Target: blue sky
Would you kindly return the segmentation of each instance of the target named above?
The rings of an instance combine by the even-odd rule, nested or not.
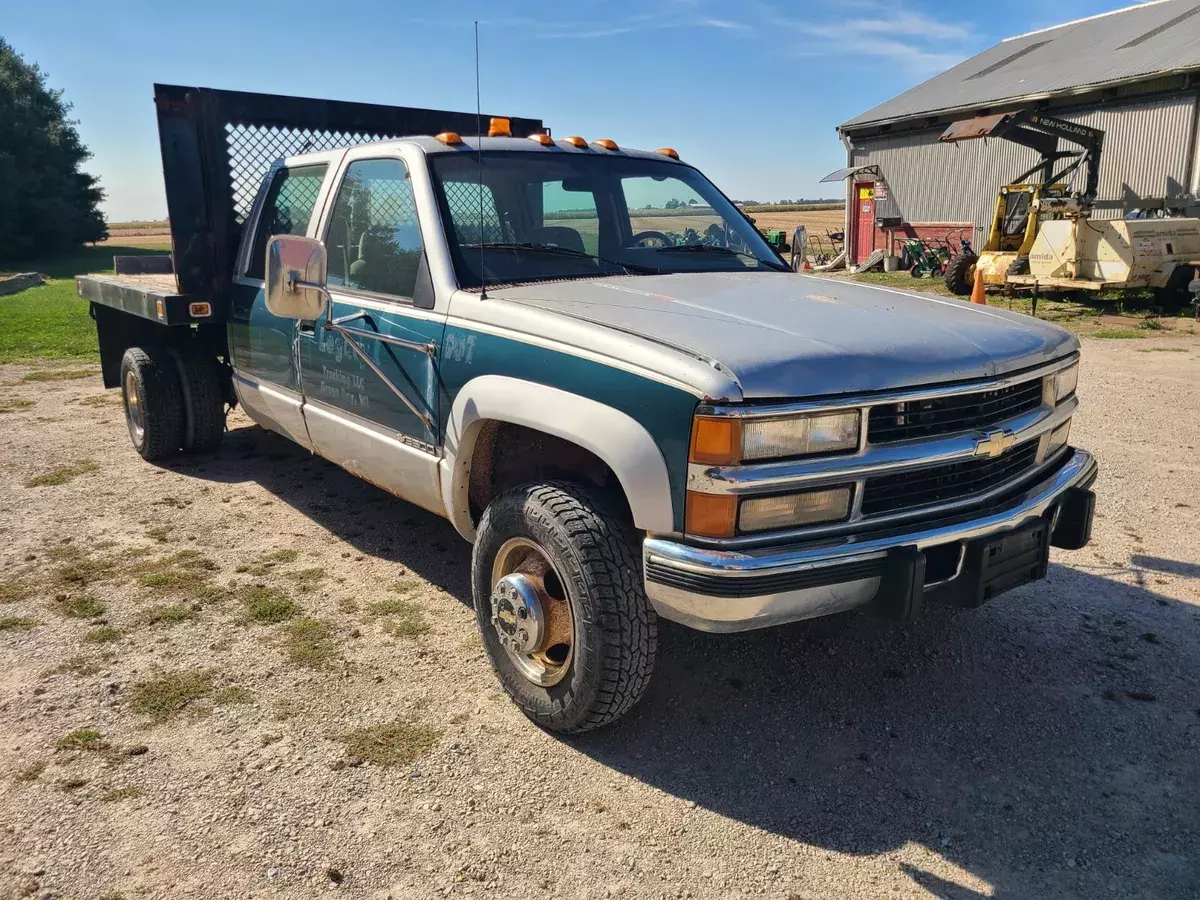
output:
[[[450,109],[474,109],[473,20],[480,20],[484,110],[542,118],[560,136],[609,137],[633,147],[674,146],[734,198],[768,200],[832,194],[818,179],[844,163],[844,151],[834,132],[835,125],[1010,35],[1129,5],[1127,0],[1012,0],[987,4],[948,0],[579,0],[558,4],[521,0],[458,0],[452,3],[363,0],[350,3],[205,0],[202,4],[0,0],[0,35],[47,72],[51,86],[64,89],[107,194],[106,212],[111,221],[165,216],[151,84],[159,82]]]

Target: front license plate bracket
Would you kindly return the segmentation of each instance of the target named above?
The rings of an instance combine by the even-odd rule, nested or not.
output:
[[[947,584],[929,591],[929,600],[969,608],[978,607],[1005,592],[1024,584],[1044,578],[1048,569],[1050,538],[1050,522],[1040,518],[1008,532],[975,541],[966,546],[963,568],[958,578]]]

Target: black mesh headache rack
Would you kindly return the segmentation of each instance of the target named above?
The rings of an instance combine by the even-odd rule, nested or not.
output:
[[[154,90],[173,252],[171,257],[115,257],[117,275],[79,276],[77,293],[89,301],[169,325],[191,325],[198,320],[188,311],[193,303],[211,304],[205,323],[223,322],[228,308],[228,290],[242,233],[264,175],[283,157],[414,135],[434,135],[448,130],[475,137],[492,115],[210,89],[156,84]],[[544,130],[542,120],[509,116],[513,136],[524,137]]]

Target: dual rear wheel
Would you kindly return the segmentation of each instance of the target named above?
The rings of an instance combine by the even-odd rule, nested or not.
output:
[[[184,349],[151,346],[128,348],[122,359],[120,378],[123,402],[130,438],[137,452],[148,461],[162,460],[183,452],[205,452],[215,449],[222,439],[225,426],[225,402],[218,361]]]

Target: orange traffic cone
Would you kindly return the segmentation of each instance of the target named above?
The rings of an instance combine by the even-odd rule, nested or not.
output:
[[[976,267],[973,287],[970,299],[972,304],[987,305],[982,271]]]

